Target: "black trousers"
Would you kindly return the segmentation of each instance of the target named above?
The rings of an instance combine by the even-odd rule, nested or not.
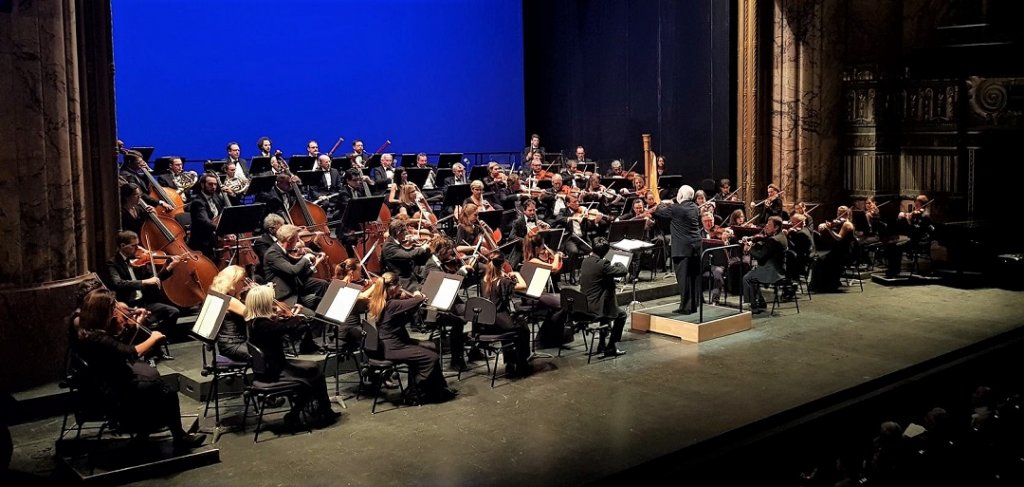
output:
[[[680,295],[680,309],[687,314],[692,313],[697,310],[698,300],[698,290],[700,273],[699,272],[699,256],[693,256],[673,257],[673,262],[677,280],[677,288]]]
[[[311,277],[305,281],[299,291],[298,303],[314,311],[317,308],[328,286],[328,282],[325,280]]]
[[[301,388],[296,402],[292,405],[294,411],[301,409],[313,400],[322,411],[330,407],[325,377],[316,363],[307,361],[295,360],[289,360],[282,371],[280,381],[299,384]]]
[[[447,385],[442,374],[439,355],[433,342],[425,341],[402,342],[393,340],[384,341],[386,359],[391,361],[408,364],[410,388],[417,390],[422,394],[436,394]]]
[[[613,317],[602,318],[601,323],[604,324],[611,322],[612,326],[607,341],[607,345],[604,345],[605,341],[605,332],[602,332],[600,339],[599,348],[613,348],[617,342],[621,340],[622,335],[627,315],[625,311],[621,308],[617,308],[617,314]]]
[[[515,352],[504,349],[504,359],[506,364],[516,364],[516,366],[522,366],[526,364],[530,354],[530,331],[527,324],[515,322],[507,312],[499,312],[496,316],[495,324],[483,327],[479,330],[485,334],[493,334],[516,333],[513,341],[515,348]]]
[[[168,428],[175,439],[186,434],[182,427],[179,401],[176,389],[161,380],[159,372],[143,362],[137,362],[131,365],[135,377],[127,390],[123,390],[118,400],[111,401],[121,405],[116,417],[131,431],[142,433],[154,432],[164,427]]]

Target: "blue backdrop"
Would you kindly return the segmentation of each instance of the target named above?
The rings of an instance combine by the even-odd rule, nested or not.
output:
[[[156,155],[179,154],[189,159],[220,158],[229,139],[240,142],[244,158],[254,155],[257,137],[268,135],[284,154],[302,153],[309,138],[316,139],[324,153],[341,137],[347,139],[336,153],[349,152],[353,138],[361,138],[370,152],[390,138],[392,152],[481,152],[518,151],[524,146],[523,49],[521,1],[515,0],[286,0],[226,0],[204,1],[160,0],[113,0],[115,72],[118,136],[129,145],[156,146]]]

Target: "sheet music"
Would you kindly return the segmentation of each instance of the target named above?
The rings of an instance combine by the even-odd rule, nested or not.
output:
[[[360,290],[354,287],[345,286],[340,289],[324,315],[329,319],[339,323],[344,323],[348,318],[359,296]]]
[[[200,336],[211,340],[215,338],[219,330],[223,315],[226,311],[228,305],[228,301],[221,297],[213,294],[208,294],[197,319],[192,329],[193,333]]]
[[[536,298],[541,295],[548,281],[551,271],[550,269],[542,267],[537,267],[535,270],[528,288],[525,294],[528,296]]]
[[[437,293],[430,302],[429,305],[441,310],[448,310],[459,290],[461,285],[460,281],[449,279],[443,279]]]
[[[632,239],[624,239],[611,245],[612,248],[631,252],[637,250],[649,248],[655,246],[652,243],[644,241]]]
[[[621,254],[612,254],[610,261],[612,265],[619,263],[628,268],[630,263],[630,256]]]

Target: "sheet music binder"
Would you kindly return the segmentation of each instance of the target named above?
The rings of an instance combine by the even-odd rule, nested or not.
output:
[[[520,272],[527,284],[527,289],[524,294],[532,298],[537,298],[541,296],[547,284],[549,278],[552,273],[550,267],[531,262],[525,262],[522,267]]]
[[[255,204],[225,207],[222,211],[220,221],[214,232],[218,235],[223,235],[253,232],[262,227],[262,221],[266,211],[264,203],[253,203]]]
[[[450,274],[444,273],[438,270],[434,270],[428,274],[421,291],[428,299],[427,304],[432,307],[440,311],[449,311],[461,287],[463,280],[463,276],[456,274]]]
[[[193,334],[208,341],[215,341],[218,334],[229,307],[231,297],[216,291],[209,290],[199,314],[191,330]]]
[[[315,311],[316,317],[325,321],[338,324],[342,324],[347,321],[358,299],[359,295],[362,291],[362,287],[356,284],[347,284],[342,281],[337,279],[333,279]]]
[[[269,157],[260,156],[258,157],[253,157],[250,162],[249,174],[254,175],[260,175],[264,173],[268,173],[272,171],[271,158]]]
[[[629,220],[614,221],[609,224],[609,235],[608,240],[614,243],[626,239],[643,240],[646,220],[642,219],[633,219]]]
[[[440,168],[451,168],[454,163],[462,162],[463,153],[443,153],[439,155],[437,167]]]
[[[317,158],[312,156],[304,155],[292,155],[288,164],[292,172],[307,171],[313,170]]]
[[[613,264],[618,263],[623,264],[628,270],[633,256],[632,252],[625,251],[616,249],[610,249],[608,253],[603,257],[608,260]]]

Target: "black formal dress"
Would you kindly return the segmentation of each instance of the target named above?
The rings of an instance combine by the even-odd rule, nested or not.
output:
[[[614,279],[626,275],[628,271],[625,266],[620,263],[613,264],[608,260],[591,253],[583,261],[581,265],[580,282],[580,292],[586,295],[590,311],[600,317],[602,323],[614,322],[608,339],[607,350],[615,350],[615,345],[621,338],[627,315],[625,311],[617,305],[615,292],[616,284]],[[604,345],[605,337],[603,332],[599,342]],[[599,350],[606,347],[600,345]]]
[[[381,258],[386,271],[396,272],[402,289],[414,291],[419,289],[420,283],[415,274],[416,267],[424,264],[431,254],[430,250],[420,247],[404,248],[395,238],[388,238],[382,249]]]
[[[659,206],[655,211],[655,215],[661,218],[667,218],[671,220],[671,254],[675,270],[680,298],[680,313],[690,314],[696,311],[698,305],[700,266],[699,260],[702,249],[702,240],[699,233],[701,227],[698,207],[691,199],[678,204]]]
[[[507,373],[514,375],[518,372],[522,373],[528,370],[528,360],[530,352],[530,337],[531,331],[525,322],[516,323],[511,316],[511,305],[517,280],[513,278],[500,278],[491,286],[490,293],[485,297],[494,303],[497,311],[494,325],[483,326],[477,331],[483,334],[489,334],[498,335],[508,333],[514,333],[513,342],[515,346],[515,353],[507,349],[503,350]]]
[[[249,353],[246,344],[248,336],[244,317],[229,310],[225,316],[220,329],[216,338],[219,353],[224,356],[237,362],[247,362],[249,359]]]
[[[261,370],[254,369],[254,379],[264,382],[285,382],[299,384],[301,388],[298,398],[292,405],[294,411],[298,411],[311,401],[315,401],[319,413],[330,412],[330,404],[324,375],[315,362],[286,359],[283,346],[285,337],[297,338],[307,333],[307,329],[300,316],[281,320],[262,317],[253,320],[249,325],[249,341],[262,351],[265,361],[265,367]]]

